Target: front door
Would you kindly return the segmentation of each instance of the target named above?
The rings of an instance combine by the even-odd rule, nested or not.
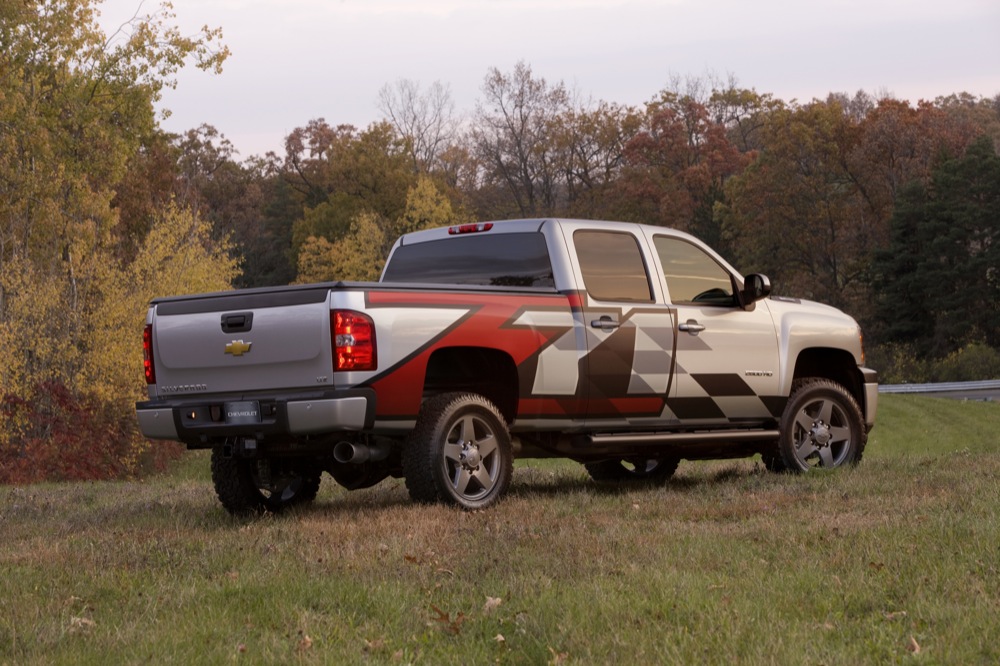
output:
[[[686,424],[715,425],[757,424],[780,415],[785,400],[779,396],[780,373],[776,331],[766,302],[758,302],[746,309],[741,308],[736,295],[737,283],[732,274],[704,249],[683,238],[662,234],[652,234],[652,242],[665,279],[668,301],[676,311],[677,331],[675,389],[667,403],[679,421]]]

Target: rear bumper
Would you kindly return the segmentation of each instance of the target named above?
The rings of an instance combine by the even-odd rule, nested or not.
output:
[[[191,448],[211,447],[215,442],[232,437],[246,437],[261,440],[287,440],[306,436],[370,430],[374,424],[375,394],[372,389],[351,389],[347,390],[274,395],[194,396],[187,398],[136,402],[136,413],[141,432],[146,438],[182,441]],[[242,409],[240,417],[232,419],[226,414],[227,406],[239,403]],[[255,408],[247,408],[246,404],[253,404]]]

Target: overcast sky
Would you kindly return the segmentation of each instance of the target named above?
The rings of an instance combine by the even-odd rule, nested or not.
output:
[[[734,76],[740,85],[787,101],[825,98],[830,91],[884,93],[913,102],[962,91],[989,97],[1000,94],[1000,0],[172,0],[179,25],[189,35],[203,25],[222,28],[232,55],[218,77],[189,67],[181,75],[178,89],[165,91],[162,105],[173,113],[161,126],[177,133],[208,122],[224,134],[245,157],[273,150],[281,154],[285,135],[319,116],[334,124],[348,123],[362,128],[382,117],[377,108],[378,92],[385,84],[408,78],[426,87],[436,80],[449,86],[458,112],[472,112],[489,67],[509,73],[520,59],[529,64],[535,77],[566,84],[585,98],[637,105],[649,100],[675,77]],[[106,31],[134,15],[140,0],[107,0],[100,6]]]

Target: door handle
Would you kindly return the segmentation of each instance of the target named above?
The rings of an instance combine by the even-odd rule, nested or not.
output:
[[[683,323],[678,325],[678,330],[687,332],[696,337],[700,332],[704,331],[706,327],[700,324],[694,319],[690,319]]]
[[[615,329],[619,327],[619,323],[611,317],[607,315],[603,315],[598,319],[592,320],[590,323],[591,327],[595,328],[599,328],[603,330]]]

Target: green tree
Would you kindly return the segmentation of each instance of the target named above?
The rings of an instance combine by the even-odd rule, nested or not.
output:
[[[983,342],[995,347],[1000,346],[1000,159],[991,137],[983,136],[972,144],[962,157],[945,161],[935,169],[928,187],[915,182],[909,187],[892,220],[892,245],[877,258],[879,319],[889,339],[916,343],[921,351],[941,357],[972,343]]]

